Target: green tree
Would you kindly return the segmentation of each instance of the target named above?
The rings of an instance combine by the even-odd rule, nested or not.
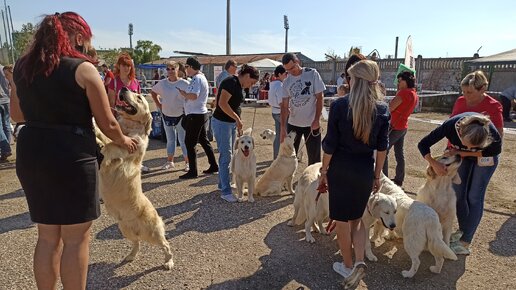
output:
[[[15,53],[15,57],[17,58],[21,56],[30,46],[33,40],[35,32],[36,32],[36,27],[30,22],[26,24],[23,24],[21,30],[19,31],[14,31],[12,34],[14,46]]]
[[[146,40],[138,40],[132,55],[134,60],[135,64],[140,64],[160,59],[159,53],[162,49],[160,45],[155,44],[154,45],[152,41]]]
[[[98,57],[101,62],[105,62],[110,67],[115,64],[118,59],[119,55],[122,53],[122,49],[109,49],[107,50],[97,50]]]

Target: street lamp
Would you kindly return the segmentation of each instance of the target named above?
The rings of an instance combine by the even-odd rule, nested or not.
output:
[[[289,24],[287,15],[284,15],[284,20],[285,36],[285,53],[289,52],[288,51],[288,34]]]
[[[132,53],[133,50],[132,42],[133,28],[133,24],[131,23],[129,23],[128,29],[128,33],[130,41],[130,47]]]

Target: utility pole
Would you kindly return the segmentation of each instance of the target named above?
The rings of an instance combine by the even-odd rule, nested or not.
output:
[[[7,11],[7,7],[6,0],[4,0],[5,13],[6,23],[8,25],[3,27],[7,27],[8,39],[10,41],[10,45],[9,49],[11,52],[11,57],[14,64],[14,44],[12,40],[11,29],[10,29],[8,12]]]
[[[14,29],[12,21],[12,17],[11,13],[10,6],[7,6],[8,12],[7,12],[9,17],[8,26],[10,21],[10,23],[12,32],[11,36],[11,40],[13,47],[13,52],[12,56],[13,60],[13,65],[15,61],[15,58],[17,58],[17,56],[15,56],[16,50],[15,51],[14,40],[12,37],[12,36],[14,33]]]
[[[289,52],[288,51],[288,34],[289,24],[287,15],[284,15],[284,20],[285,36],[285,53]]]
[[[226,55],[231,55],[231,21],[230,4],[230,0],[227,0],[227,4],[226,21]]]
[[[10,49],[9,38],[7,33],[7,29],[5,19],[4,12],[5,11],[1,10],[2,19],[3,23],[5,36],[6,40],[5,40],[7,52],[7,60],[9,60],[9,53]],[[1,47],[4,48],[4,43],[1,43]]]
[[[130,48],[132,54],[133,52],[132,40],[133,30],[133,24],[131,23],[130,22],[128,28],[128,32],[130,43]]]

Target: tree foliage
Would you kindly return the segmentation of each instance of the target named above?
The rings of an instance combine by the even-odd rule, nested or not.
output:
[[[12,34],[15,53],[15,57],[17,58],[21,56],[29,48],[32,43],[36,30],[36,26],[29,22],[30,23],[22,24],[22,27],[20,31],[14,31]]]
[[[132,55],[134,60],[135,64],[140,64],[160,59],[159,53],[162,49],[160,45],[155,44],[151,41],[147,40],[138,40]]]

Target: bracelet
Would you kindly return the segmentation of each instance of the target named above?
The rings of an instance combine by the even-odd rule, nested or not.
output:
[[[327,169],[325,170],[321,168],[320,171],[321,174],[326,174],[328,170]]]

